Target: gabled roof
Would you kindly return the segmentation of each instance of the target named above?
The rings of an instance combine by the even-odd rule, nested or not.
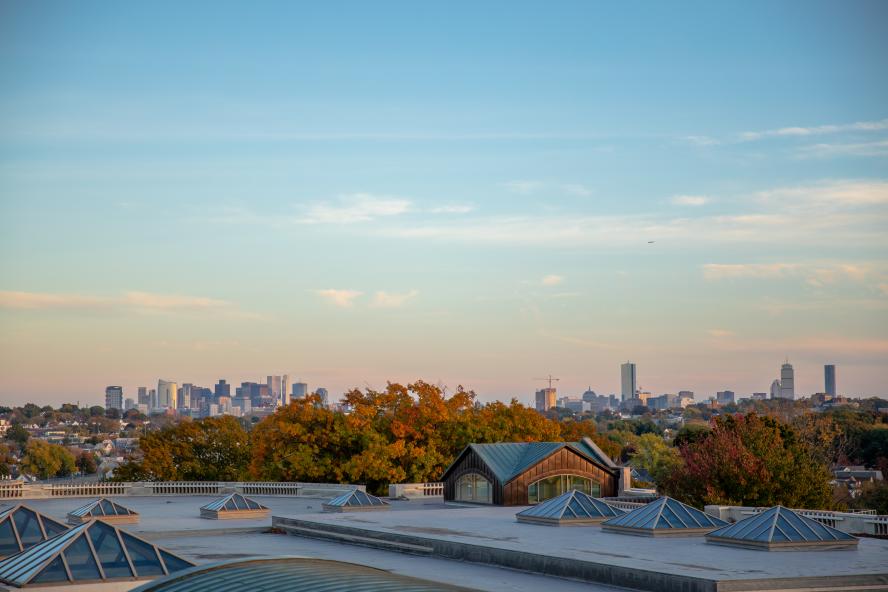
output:
[[[857,545],[857,538],[851,535],[825,525],[817,521],[799,514],[787,508],[778,505],[733,524],[724,527],[707,534],[707,541],[725,544],[738,544],[742,546],[791,546],[797,544],[813,546]]]
[[[134,516],[138,515],[136,512],[106,498],[100,498],[71,511],[68,515],[82,518],[87,517],[96,518],[100,518],[104,516]]]
[[[655,530],[712,529],[727,525],[726,522],[709,515],[702,511],[682,503],[670,497],[664,496],[643,506],[617,517],[608,520],[602,523],[602,527],[616,527],[620,529],[643,530],[651,531]]]
[[[507,483],[525,471],[563,448],[568,448],[590,461],[607,468],[615,468],[613,461],[588,438],[584,438],[581,442],[572,443],[564,442],[527,442],[476,444],[469,444],[444,473],[445,477],[468,450],[474,451],[484,462],[502,484]]]
[[[40,542],[66,531],[68,527],[62,523],[24,505],[19,504],[0,510],[0,557],[6,557],[20,552]]]
[[[583,492],[575,490],[571,490],[561,495],[519,512],[518,517],[564,521],[575,520],[589,520],[609,518],[619,516],[626,512],[622,509],[614,507],[602,500],[594,498]]]
[[[357,507],[388,506],[389,504],[383,500],[358,489],[355,489],[351,491],[334,498],[322,505],[333,507]]]
[[[17,554],[0,561],[0,581],[18,587],[41,584],[83,583],[120,579],[137,579],[165,575],[195,565],[190,562],[110,524],[96,520],[72,528]]]
[[[216,511],[222,513],[229,511],[244,510],[268,510],[266,506],[262,505],[257,502],[238,493],[233,493],[222,498],[215,500],[200,508],[202,510]]]

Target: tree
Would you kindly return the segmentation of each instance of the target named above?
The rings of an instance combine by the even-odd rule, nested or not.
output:
[[[85,450],[84,450],[77,456],[76,465],[78,471],[85,475],[97,473],[97,466],[96,459],[94,454]]]
[[[140,439],[139,446],[142,453],[142,460],[134,460],[124,464],[115,471],[115,479],[122,481],[141,480],[153,481],[178,480],[211,481],[238,481],[245,477],[250,456],[249,436],[236,418],[229,416],[216,417],[190,422],[182,422],[148,434]]]
[[[30,433],[20,424],[13,424],[8,429],[6,433],[6,439],[16,443],[22,451],[30,438]]]
[[[75,458],[66,448],[40,440],[31,440],[27,445],[26,450],[21,462],[23,472],[34,475],[41,479],[46,479],[57,476],[67,476],[73,472],[75,465]]]
[[[676,449],[668,445],[661,437],[651,433],[645,433],[640,436],[635,445],[635,450],[630,459],[633,467],[644,469],[653,477],[655,483],[659,483],[679,467],[682,461],[681,457]]]
[[[799,508],[830,508],[833,504],[829,482],[831,477],[826,464],[819,461],[810,447],[791,426],[775,419],[751,414],[744,416],[720,416],[713,421],[712,431],[702,439],[681,446],[680,452],[683,462],[658,484],[664,492],[685,502],[699,507],[708,504],[759,506],[782,505]]]
[[[16,461],[12,455],[12,452],[8,446],[4,444],[0,444],[0,477],[7,477],[11,475],[11,471],[10,466]]]

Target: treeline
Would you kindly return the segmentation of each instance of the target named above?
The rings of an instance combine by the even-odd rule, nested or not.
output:
[[[779,503],[794,507],[835,508],[864,502],[837,497],[830,487],[830,466],[845,463],[888,468],[888,426],[882,413],[848,410],[800,415],[788,421],[752,413],[724,414],[709,422],[691,423],[676,432],[666,431],[651,417],[626,420],[611,416],[568,418],[541,414],[516,402],[480,404],[472,392],[460,390],[448,397],[437,387],[420,381],[409,385],[391,384],[384,390],[349,391],[342,400],[349,413],[327,409],[314,397],[297,400],[247,429],[233,416],[183,422],[147,434],[140,441],[141,457],[120,467],[115,474],[118,480],[256,480],[363,483],[374,492],[385,492],[389,483],[436,481],[460,451],[469,443],[524,441],[576,441],[588,435],[613,459],[647,471],[660,491],[697,506],[720,504],[763,506]],[[880,503],[875,497],[863,500],[872,505]]]

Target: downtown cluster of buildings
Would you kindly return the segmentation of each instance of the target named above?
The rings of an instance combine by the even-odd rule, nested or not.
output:
[[[243,382],[232,391],[232,385],[222,378],[211,389],[185,382],[180,386],[176,382],[162,379],[158,380],[157,388],[138,387],[136,398],[125,398],[122,386],[107,386],[105,393],[105,408],[124,411],[135,409],[146,415],[153,413],[172,413],[200,418],[224,415],[243,416],[268,414],[278,407],[288,405],[292,399],[302,398],[311,393],[307,384],[303,382],[290,382],[289,375],[269,375],[264,383],[254,382]],[[318,388],[313,392],[320,397],[323,404],[327,405],[328,393],[326,388]]]
[[[542,413],[553,408],[564,408],[575,413],[613,411],[631,411],[640,406],[653,411],[684,408],[695,403],[694,392],[686,390],[656,396],[638,387],[636,364],[630,361],[621,365],[621,394],[597,395],[590,386],[580,397],[558,397],[556,388],[552,387],[551,380],[548,387],[536,391],[535,400],[535,408]],[[777,399],[785,399],[794,400],[798,398],[795,390],[793,366],[787,361],[781,366],[780,377],[772,382],[770,393],[756,392],[747,397],[754,400]],[[836,368],[834,364],[824,365],[824,391],[811,396],[819,403],[841,402],[845,399],[837,395],[836,386]],[[706,401],[719,406],[735,403],[738,398],[733,390],[719,391]]]

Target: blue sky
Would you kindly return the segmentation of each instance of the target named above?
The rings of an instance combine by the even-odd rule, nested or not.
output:
[[[620,361],[635,360],[641,386],[655,392],[765,391],[787,355],[796,366],[800,392],[822,391],[822,364],[837,363],[840,389],[849,394],[885,394],[888,375],[888,34],[888,8],[881,2],[639,3],[455,3],[430,7],[409,3],[220,3],[4,2],[0,15],[0,400],[99,400],[106,384],[143,385],[165,378],[206,384],[221,376],[237,382],[284,371],[337,393],[351,386],[418,379],[474,388],[485,398],[531,397],[537,376],[554,373],[565,393],[618,391]]]

